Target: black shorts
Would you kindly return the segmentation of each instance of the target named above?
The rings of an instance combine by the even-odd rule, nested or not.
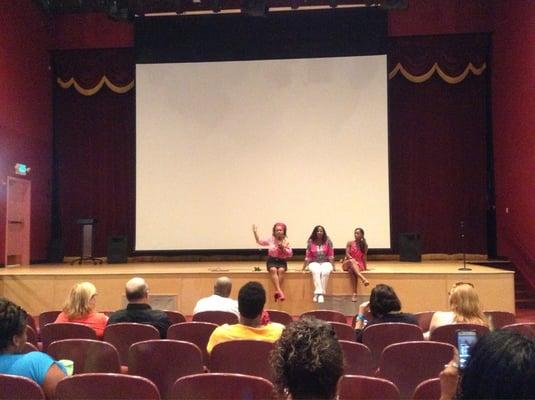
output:
[[[276,269],[283,268],[285,272],[286,270],[287,272],[287,261],[284,259],[277,258],[273,257],[268,257],[266,264],[268,273],[271,267],[272,269],[273,267],[278,268]]]

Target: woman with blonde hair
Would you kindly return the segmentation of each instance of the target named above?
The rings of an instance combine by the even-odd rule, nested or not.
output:
[[[97,291],[95,286],[89,282],[82,282],[73,286],[65,303],[63,310],[58,316],[55,322],[72,322],[85,324],[95,330],[97,337],[102,338],[108,319],[106,315],[95,311]]]
[[[449,293],[449,299],[450,311],[443,312],[441,311],[434,313],[430,324],[429,332],[426,333],[426,338],[435,329],[440,326],[452,324],[463,323],[482,325],[488,327],[488,322],[483,312],[480,307],[479,298],[473,284],[469,283],[459,282],[454,284]]]

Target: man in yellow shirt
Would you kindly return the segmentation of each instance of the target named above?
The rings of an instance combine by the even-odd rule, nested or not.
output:
[[[260,340],[270,342],[274,342],[278,340],[285,326],[277,323],[269,323],[265,325],[261,324],[262,313],[266,300],[266,294],[265,290],[261,284],[257,282],[248,282],[240,289],[238,297],[238,305],[240,316],[238,324],[232,325],[225,324],[215,329],[210,338],[207,345],[207,350],[209,354],[217,344],[233,340]]]

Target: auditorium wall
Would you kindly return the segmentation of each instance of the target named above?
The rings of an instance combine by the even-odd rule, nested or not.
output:
[[[52,91],[48,49],[51,43],[51,37],[48,25],[48,18],[29,0],[13,2],[5,1],[0,2],[0,231],[0,265],[4,264],[5,254],[6,184],[7,175],[13,176],[15,163],[26,163],[31,169],[31,173],[26,179],[30,179],[32,187],[31,210],[31,260],[37,261],[46,259],[46,249],[50,233],[52,150]]]

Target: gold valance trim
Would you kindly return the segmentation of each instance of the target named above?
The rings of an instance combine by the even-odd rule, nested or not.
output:
[[[61,78],[57,77],[57,82],[60,87],[64,89],[68,89],[73,85],[76,91],[85,96],[91,96],[99,92],[101,88],[105,85],[112,91],[119,94],[123,94],[131,90],[134,86],[134,80],[124,86],[119,86],[114,84],[104,75],[99,82],[94,87],[86,89],[79,85],[76,80],[72,78],[67,81],[63,81]]]
[[[448,84],[456,84],[462,82],[470,73],[480,77],[486,68],[486,63],[483,63],[481,67],[477,68],[470,62],[465,69],[460,75],[452,76],[447,74],[439,67],[437,63],[434,63],[430,70],[420,75],[414,75],[409,73],[399,62],[392,71],[388,74],[388,78],[393,79],[399,72],[409,81],[415,83],[422,83],[430,79],[435,73]]]

